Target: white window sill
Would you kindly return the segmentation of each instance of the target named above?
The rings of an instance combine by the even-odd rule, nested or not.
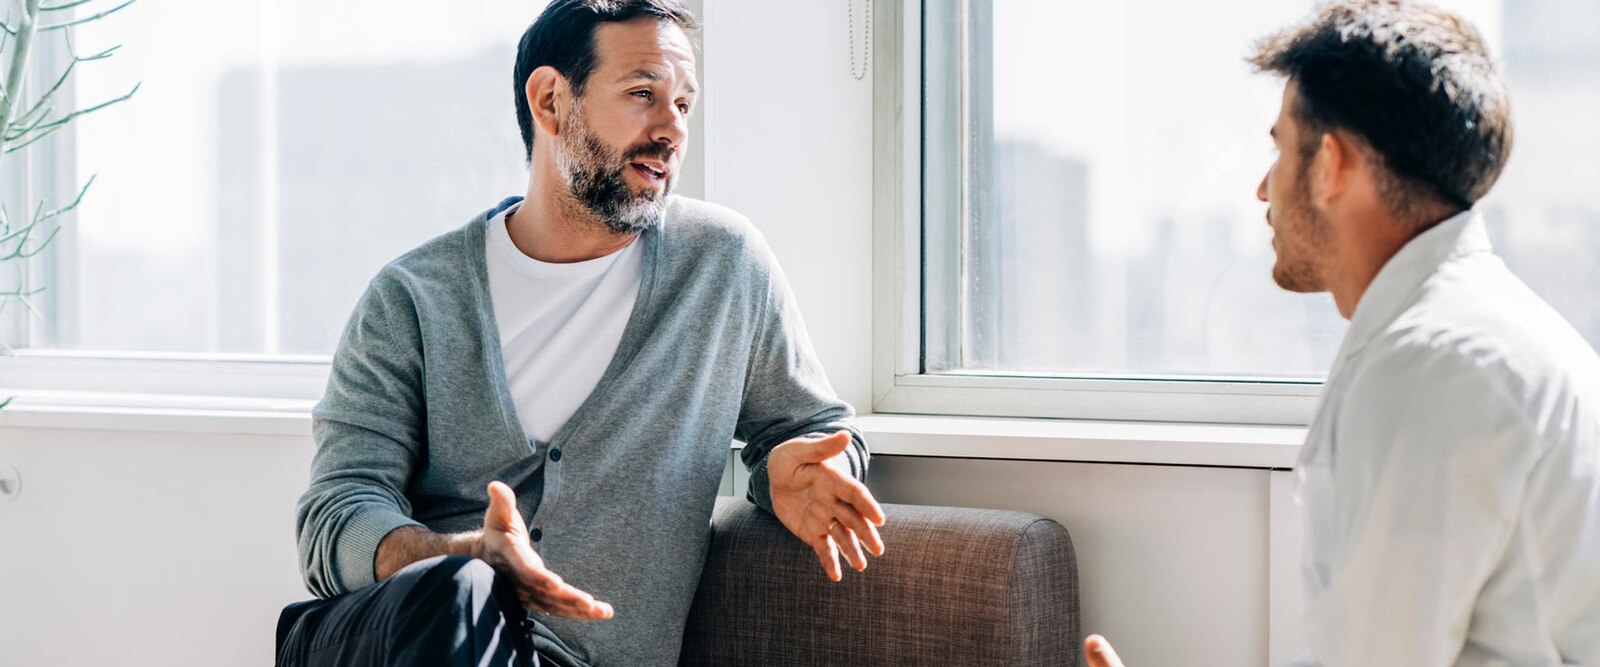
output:
[[[1135,422],[873,414],[859,417],[856,421],[869,440],[873,454],[939,457],[1237,467],[1280,469],[1293,469],[1306,434],[1304,427],[1181,423]]]
[[[66,430],[117,430],[150,432],[208,433],[254,435],[311,436],[310,412],[315,401],[306,400],[142,394],[36,390],[30,391],[10,391],[0,388],[0,398],[13,397],[13,403],[0,411],[0,429],[23,428]]]
[[[1305,435],[1304,427],[961,417],[873,414],[856,418],[876,455],[1234,467],[1292,469]],[[0,388],[0,396],[16,396],[14,403],[0,412],[0,429],[17,428],[310,436],[310,410],[315,401],[295,400],[49,391],[8,392]]]

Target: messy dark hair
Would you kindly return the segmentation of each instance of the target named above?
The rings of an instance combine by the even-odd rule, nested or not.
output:
[[[602,23],[624,22],[645,16],[675,23],[692,39],[698,32],[698,22],[680,0],[553,0],[522,35],[514,70],[514,92],[517,120],[525,148],[526,159],[531,162],[533,140],[532,115],[526,93],[527,79],[540,66],[553,66],[569,83],[575,96],[582,95],[585,85],[597,62],[594,41],[595,29]]]
[[[1295,86],[1299,101],[1292,111],[1305,130],[1300,149],[1308,161],[1315,153],[1323,134],[1340,129],[1360,138],[1365,152],[1378,164],[1380,194],[1401,217],[1414,217],[1419,211],[1442,205],[1458,211],[1469,208],[1489,191],[1503,169],[1513,144],[1509,97],[1479,32],[1467,21],[1432,5],[1404,0],[1355,0],[1328,5],[1309,21],[1260,40],[1248,61],[1258,70],[1282,74]]]

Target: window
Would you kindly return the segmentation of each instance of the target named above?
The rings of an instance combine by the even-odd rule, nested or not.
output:
[[[114,97],[143,82],[133,100],[79,120],[68,131],[39,144],[29,179],[34,193],[58,201],[96,174],[95,183],[50,250],[31,270],[41,317],[29,319],[11,342],[25,348],[221,355],[328,355],[365,284],[385,262],[526,187],[526,173],[512,106],[511,68],[519,35],[544,2],[497,2],[461,11],[418,0],[321,2],[306,0],[166,0],[136,4],[104,20],[81,26],[70,37],[80,54],[124,44],[115,57],[78,66],[68,88],[77,104]],[[59,63],[67,43],[53,37],[41,46]],[[33,74],[35,81],[58,72],[47,55]]]
[[[1282,81],[1253,73],[1244,61],[1255,39],[1309,15],[1314,3],[1273,0],[1102,2],[1087,0],[964,0],[906,4],[895,45],[902,54],[902,79],[883,82],[905,107],[902,124],[886,126],[902,143],[900,174],[922,184],[887,221],[911,256],[899,261],[898,290],[916,294],[897,323],[898,367],[879,375],[879,411],[1304,424],[1346,327],[1328,296],[1281,292],[1270,279],[1273,251],[1256,187],[1273,158],[1267,132],[1277,113]],[[1587,120],[1600,115],[1600,6],[1584,0],[1441,0],[1478,25],[1503,63],[1514,104],[1517,142],[1511,162],[1491,195],[1482,203],[1498,251],[1518,274],[1595,343],[1600,343],[1600,189],[1600,130]]]
[[[0,266],[0,293],[40,288],[31,314],[13,302],[0,306],[0,356],[0,387],[14,390],[173,395],[203,408],[232,397],[293,410],[322,394],[329,356],[359,295],[382,265],[432,237],[450,231],[505,197],[525,192],[527,173],[512,103],[512,70],[518,39],[548,0],[519,0],[459,8],[414,0],[354,0],[329,4],[304,0],[167,0],[136,3],[104,20],[40,37],[28,80],[52,82],[73,49],[84,55],[121,44],[115,57],[78,66],[64,89],[65,100],[80,107],[141,87],[131,101],[80,119],[0,168],[0,195],[15,212],[17,202],[68,202],[92,175],[95,181],[80,207],[62,219],[56,242],[29,264]],[[698,151],[687,153],[676,191],[700,197],[705,167]],[[50,18],[67,21],[118,5],[114,0],[99,0]],[[179,403],[135,396],[103,398],[111,403],[168,406]],[[703,132],[703,114],[690,119],[692,136]],[[51,401],[102,401],[53,395]]]

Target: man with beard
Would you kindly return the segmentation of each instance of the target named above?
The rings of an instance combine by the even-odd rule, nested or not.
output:
[[[1512,141],[1509,97],[1476,28],[1428,4],[1366,0],[1329,5],[1309,23],[1262,41],[1252,64],[1288,78],[1272,135],[1280,155],[1259,186],[1278,259],[1272,275],[1281,287],[1296,292],[1328,291],[1351,325],[1329,376],[1297,468],[1298,492],[1308,532],[1303,571],[1309,594],[1304,624],[1310,652],[1295,664],[1426,667],[1449,665],[1600,665],[1600,359],[1576,331],[1507,270],[1491,249],[1483,216],[1472,207],[1490,190],[1508,158]],[[1105,639],[1091,635],[1084,652],[1094,667],[1122,665]]]
[[[750,496],[815,551],[828,579],[841,579],[840,555],[857,571],[881,551],[882,511],[861,481],[869,458],[848,406],[835,397],[815,359],[789,289],[759,233],[737,213],[669,194],[687,144],[687,120],[697,99],[692,17],[676,0],[555,0],[522,37],[514,74],[516,108],[531,171],[526,197],[506,199],[466,225],[398,258],[379,273],[356,308],[335,356],[326,395],[315,409],[313,481],[297,507],[301,566],[307,585],[320,599],[289,606],[279,622],[279,665],[674,665],[708,542],[708,521],[732,439],[748,443],[741,456],[751,469]]]

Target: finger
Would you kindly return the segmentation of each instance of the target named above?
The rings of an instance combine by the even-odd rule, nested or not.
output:
[[[519,601],[523,607],[530,611],[540,613],[549,613],[548,608],[543,605],[531,592],[525,589],[519,588],[515,591]]]
[[[559,616],[588,620],[599,620],[611,618],[614,612],[609,604],[597,600],[590,594],[567,583],[557,574],[539,565],[523,563],[516,573],[520,589],[540,607],[539,611]]]
[[[550,605],[541,603],[528,607],[534,610],[548,615],[577,620],[595,621],[613,618],[613,613],[608,605],[597,603],[590,605],[571,604],[567,603]]]
[[[837,498],[850,505],[872,523],[879,526],[885,523],[886,518],[881,507],[864,484],[852,479],[847,478],[840,480],[841,488],[836,491]]]
[[[582,620],[602,620],[612,618],[614,614],[613,608],[607,603],[598,601],[590,594],[570,585],[563,584],[553,590],[536,590],[531,592],[533,601],[547,614]]]
[[[835,504],[835,516],[860,539],[869,553],[875,556],[881,556],[884,552],[884,545],[882,539],[875,526],[849,504],[836,499]]]
[[[848,564],[855,570],[859,572],[864,570],[867,566],[866,557],[862,550],[860,542],[849,528],[835,520],[831,525],[830,534],[840,549]]]
[[[1090,667],[1124,667],[1119,657],[1106,639],[1099,635],[1091,635],[1085,640],[1084,651],[1085,657]]]
[[[825,536],[811,543],[811,544],[829,580],[838,583],[842,578],[842,572],[838,560],[839,556],[837,547],[833,540],[830,536]]]
[[[574,588],[568,587],[560,593],[562,600],[550,605],[551,613],[560,616],[581,620],[605,620],[614,617],[614,610],[608,603],[597,601],[590,595]]]
[[[523,521],[517,508],[515,494],[508,485],[498,481],[492,481],[487,487],[489,506],[485,514],[484,526],[489,529],[504,531],[512,531],[521,526]]]
[[[840,431],[830,435],[810,442],[808,447],[802,452],[801,461],[808,463],[823,463],[843,452],[851,444],[851,435],[849,431]]]

